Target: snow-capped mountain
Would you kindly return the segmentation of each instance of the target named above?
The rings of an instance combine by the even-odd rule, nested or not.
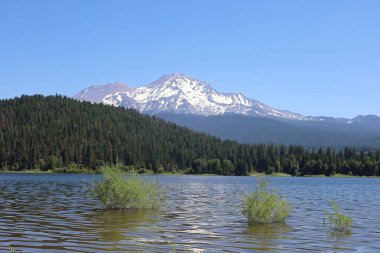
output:
[[[213,89],[208,83],[180,74],[164,75],[152,83],[142,87],[134,88],[125,84],[115,83],[89,87],[75,95],[75,99],[107,104],[107,105],[127,107],[136,109],[143,113],[154,114],[161,118],[197,131],[205,132],[223,139],[230,139],[245,143],[275,143],[303,145],[309,147],[341,147],[346,146],[377,147],[380,142],[380,117],[374,115],[358,116],[352,119],[327,117],[310,117],[287,111],[277,109],[253,99],[246,97],[239,93],[223,93]]]
[[[154,114],[166,112],[186,114],[211,115],[217,115],[231,113],[253,116],[298,120],[309,120],[309,118],[299,114],[277,109],[253,99],[246,97],[239,93],[223,93],[214,89],[208,84],[202,81],[178,73],[163,76],[149,85],[137,88],[133,88],[126,85],[117,83],[100,86],[92,86],[78,93],[74,98],[98,103],[102,103],[110,105],[127,107],[136,109],[143,113]]]
[[[133,91],[134,89],[129,87],[125,84],[117,83],[108,83],[110,84],[96,86],[96,85],[91,86],[80,92],[74,96],[75,99],[93,102],[96,103],[102,103],[104,98],[108,95],[120,92],[124,92]]]

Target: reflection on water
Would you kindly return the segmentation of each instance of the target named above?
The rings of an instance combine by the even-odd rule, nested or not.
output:
[[[349,240],[349,238],[351,235],[351,231],[341,231],[331,230],[328,232],[332,239],[333,237],[332,249],[335,251],[333,252],[338,252],[347,251],[351,249],[346,247],[345,246],[344,241]]]
[[[114,210],[100,210],[95,213],[91,213],[87,218],[91,220],[93,228],[99,230],[99,239],[103,241],[113,242],[117,242],[121,241],[126,238],[126,234],[128,234],[128,231],[137,231],[141,225],[142,227],[146,223],[145,225],[154,224],[154,220],[149,217],[150,213],[145,211]]]
[[[92,181],[96,175],[46,175],[0,174],[0,252],[9,252],[9,245],[14,245],[19,252],[169,252],[174,247],[180,252],[200,249],[206,252],[261,252],[265,251],[290,252],[380,252],[380,248],[377,242],[380,234],[380,228],[377,224],[380,219],[380,197],[377,193],[380,185],[380,179],[284,178],[275,178],[271,179],[280,192],[285,194],[293,207],[293,211],[286,224],[270,225],[249,225],[241,212],[241,201],[243,194],[255,188],[256,180],[250,177],[159,176],[157,178],[166,188],[168,194],[166,203],[161,210],[140,212],[132,211],[107,211],[82,187],[83,180]],[[324,224],[325,210],[329,208],[328,200],[334,198],[352,218],[354,223],[351,234],[333,231],[328,224]]]
[[[253,248],[259,251],[269,251],[272,249],[277,247],[277,240],[284,240],[291,241],[290,234],[291,228],[285,224],[250,224],[252,225],[247,225],[247,229],[244,231],[248,238],[251,238],[250,243],[254,245]]]

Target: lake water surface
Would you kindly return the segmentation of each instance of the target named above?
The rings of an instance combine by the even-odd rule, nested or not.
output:
[[[123,211],[108,211],[83,188],[83,181],[91,182],[100,177],[92,175],[58,174],[0,174],[0,252],[9,252],[9,245],[14,245],[18,252],[190,252],[198,250],[205,252],[306,252],[380,252],[380,179],[368,178],[270,178],[271,183],[292,203],[293,211],[285,225],[248,225],[246,219],[241,213],[241,203],[243,194],[255,189],[258,181],[252,177],[184,176],[146,176],[150,179],[156,178],[167,190],[167,200],[160,211],[139,212]],[[325,210],[329,208],[328,200],[334,198],[353,219],[353,227],[351,233],[337,233],[330,229],[329,224],[324,224]]]

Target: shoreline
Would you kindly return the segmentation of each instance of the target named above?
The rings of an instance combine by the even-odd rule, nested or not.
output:
[[[289,174],[283,173],[273,173],[267,176],[265,173],[253,172],[245,177],[292,177],[303,178],[301,177],[308,178],[380,178],[380,176],[358,176],[352,175],[336,174],[331,176],[321,175],[313,175],[293,176]],[[86,174],[90,175],[96,174],[100,174],[99,172],[86,170],[80,171],[59,171],[49,170],[47,171],[35,170],[16,171],[4,170],[6,171],[0,170],[0,174],[41,174]],[[152,171],[148,171],[141,173],[131,171],[127,171],[124,173],[128,174],[149,175],[182,176],[218,176],[222,177],[229,176],[238,177],[240,176],[230,175],[206,174],[188,174],[184,172],[175,172],[153,173]]]

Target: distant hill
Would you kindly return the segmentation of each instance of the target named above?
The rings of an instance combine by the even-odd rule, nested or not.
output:
[[[307,147],[329,147],[340,148],[346,146],[354,146],[364,148],[380,148],[380,121],[370,116],[366,117],[362,116],[354,119],[352,123],[340,122],[336,120],[312,121],[279,120],[262,117],[252,117],[234,114],[213,116],[207,116],[183,114],[165,113],[161,113],[156,116],[164,119],[189,128],[225,139],[235,140],[242,143],[268,143],[301,145]]]
[[[51,96],[47,97],[36,95],[4,100],[0,100],[0,170],[23,170],[38,169],[43,171],[58,168],[67,171],[77,168],[94,169],[101,165],[108,164],[148,169],[155,172],[172,171],[184,171],[190,173],[212,173],[224,175],[245,175],[254,171],[270,173],[283,172],[295,175],[318,174],[330,175],[336,173],[360,175],[380,175],[380,151],[368,150],[359,152],[354,148],[345,148],[335,152],[332,148],[312,150],[296,145],[291,146],[266,144],[252,145],[240,144],[235,141],[227,141],[188,129],[152,116],[141,114],[136,110],[79,101],[59,96]],[[181,119],[196,125],[197,121],[212,120],[212,124],[220,124],[221,129],[229,129],[243,139],[247,127],[252,130],[257,124],[274,134],[282,128],[288,136],[297,132],[283,122],[273,124],[272,120],[259,118],[258,123],[252,123],[252,118],[231,115],[228,121],[220,117],[202,118],[194,117]],[[259,136],[263,133],[257,132],[255,136]]]
[[[225,154],[238,155],[240,145],[235,142],[225,142],[205,134],[196,133],[183,127],[149,116],[141,114],[135,110],[83,102],[59,96],[45,97],[38,95],[5,100],[0,100],[0,168],[15,170],[39,168],[43,170],[63,166],[67,166],[71,163],[82,165],[88,168],[93,168],[104,163],[114,164],[118,163],[157,170],[162,166],[167,170],[189,168],[194,159],[201,158],[205,159],[218,158],[222,159],[227,158]]]

